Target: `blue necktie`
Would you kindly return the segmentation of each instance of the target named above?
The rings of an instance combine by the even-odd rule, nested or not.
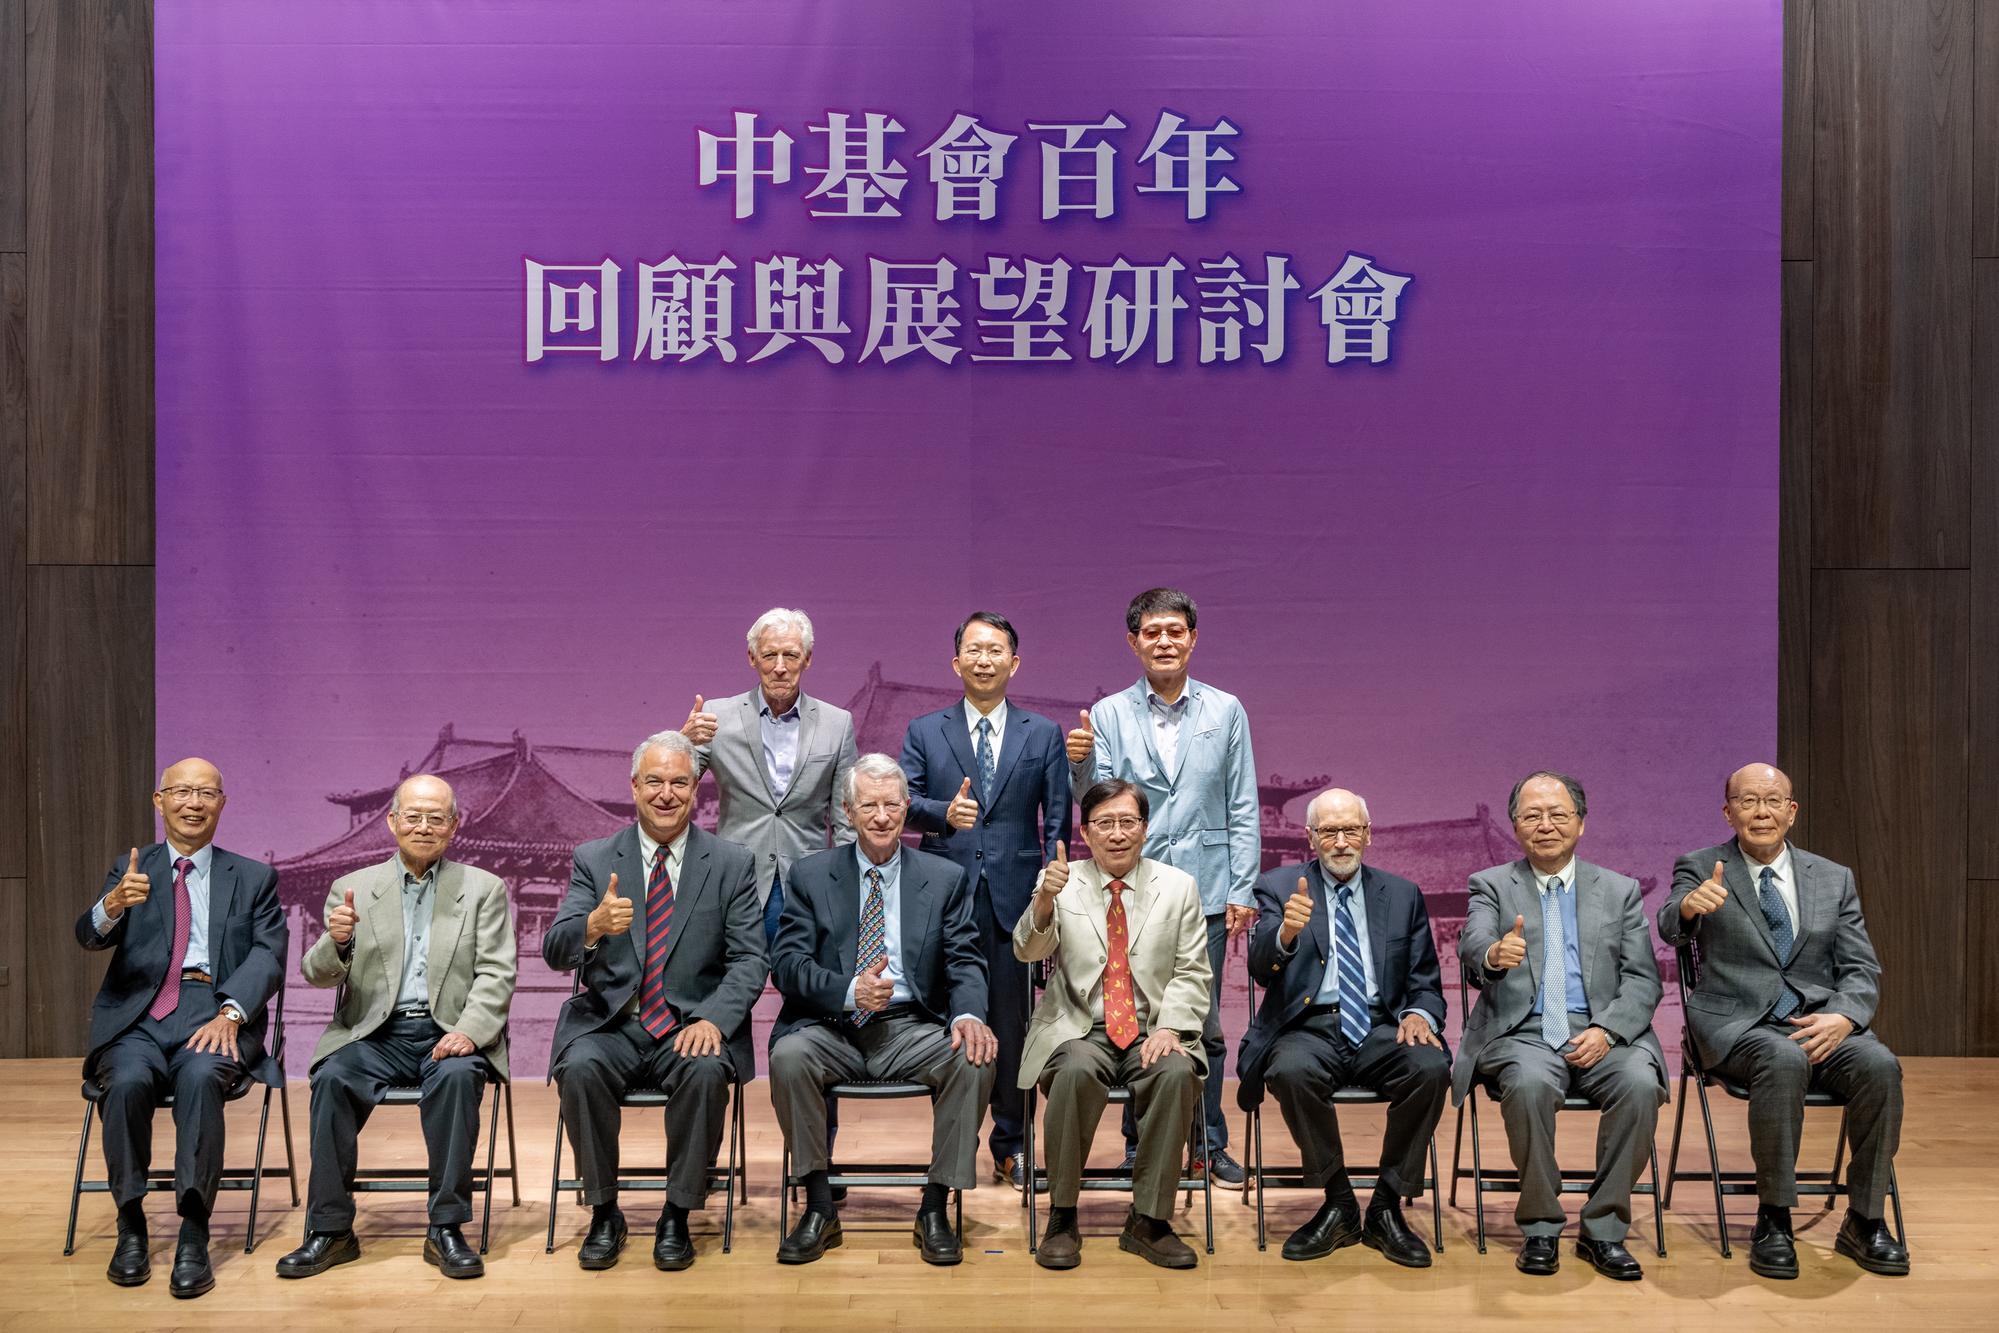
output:
[[[1795,938],[1789,915],[1775,888],[1775,873],[1772,867],[1766,866],[1760,871],[1758,895],[1759,906],[1770,928],[1781,965],[1788,965],[1794,950]],[[1772,1016],[1780,1021],[1787,1018],[1798,1008],[1799,998],[1788,982],[1772,1010]]]
[[[1371,1014],[1357,928],[1350,906],[1352,885],[1342,884],[1339,888],[1334,920],[1337,989],[1341,1030],[1351,1046],[1359,1047],[1371,1026]]]
[[[1570,1040],[1567,1016],[1565,938],[1560,901],[1562,883],[1559,878],[1551,878],[1541,896],[1544,953],[1541,972],[1541,1030],[1544,1041],[1559,1052]]]
[[[990,798],[995,765],[991,739],[992,728],[989,718],[980,717],[977,727],[976,761],[979,771],[979,783],[981,794]]]

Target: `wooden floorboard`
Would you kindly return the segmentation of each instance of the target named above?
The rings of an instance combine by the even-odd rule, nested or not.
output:
[[[1559,1321],[1567,1328],[1991,1328],[1999,1157],[1989,1132],[1990,1107],[1999,1096],[1999,1060],[1908,1060],[1908,1113],[1899,1165],[1915,1267],[1908,1279],[1870,1277],[1831,1251],[1838,1214],[1799,1210],[1801,1280],[1771,1284],[1749,1274],[1743,1256],[1753,1201],[1734,1198],[1736,1258],[1724,1262],[1715,1249],[1711,1193],[1684,1183],[1667,1220],[1668,1259],[1652,1254],[1649,1202],[1641,1197],[1633,1246],[1648,1272],[1636,1285],[1603,1281],[1566,1251],[1558,1277],[1534,1280],[1515,1272],[1511,1196],[1488,1197],[1489,1254],[1475,1253],[1470,1207],[1445,1209],[1446,1249],[1430,1271],[1400,1270],[1359,1246],[1307,1265],[1282,1261],[1276,1246],[1314,1207],[1309,1194],[1271,1192],[1271,1249],[1256,1251],[1252,1212],[1235,1192],[1216,1192],[1217,1253],[1192,1273],[1164,1273],[1115,1248],[1123,1196],[1086,1195],[1084,1265],[1070,1274],[1040,1271],[1026,1253],[1017,1194],[991,1185],[966,1196],[967,1261],[955,1270],[926,1269],[909,1241],[910,1192],[856,1190],[844,1212],[847,1244],[815,1265],[789,1269],[775,1264],[778,1139],[764,1082],[750,1088],[751,1203],[738,1211],[734,1253],[719,1253],[719,1203],[696,1221],[697,1265],[668,1275],[651,1269],[645,1245],[660,1196],[627,1195],[634,1244],[614,1271],[584,1274],[574,1260],[587,1212],[567,1202],[559,1209],[556,1253],[543,1255],[554,1098],[538,1083],[517,1090],[525,1197],[518,1210],[498,1205],[487,1278],[449,1282],[421,1262],[421,1196],[364,1195],[359,1205],[363,1260],[308,1281],[280,1281],[272,1270],[304,1225],[281,1185],[266,1195],[255,1253],[241,1253],[248,1196],[225,1194],[216,1217],[217,1289],[193,1304],[170,1300],[165,1285],[174,1225],[167,1195],[152,1196],[155,1278],[143,1289],[115,1289],[103,1276],[116,1226],[105,1195],[84,1198],[75,1257],[59,1253],[81,1108],[72,1060],[0,1063],[0,1116],[8,1147],[0,1163],[0,1329],[265,1328],[1106,1328],[1195,1329],[1416,1328]],[[883,1103],[847,1111],[842,1152],[920,1154],[929,1119],[915,1103]],[[363,1166],[422,1162],[415,1112],[380,1110],[361,1141]],[[1748,1166],[1741,1105],[1717,1108],[1724,1168]],[[1350,1107],[1342,1121],[1357,1158],[1379,1141],[1379,1110]],[[246,1161],[255,1127],[255,1098],[232,1109],[229,1159]],[[1821,1112],[1807,1117],[1806,1164],[1831,1159],[1834,1123]],[[661,1145],[658,1116],[628,1117],[627,1160]],[[1594,1118],[1565,1116],[1564,1157],[1587,1162]],[[1265,1130],[1271,1160],[1296,1160],[1274,1115]],[[305,1151],[306,1087],[292,1085],[294,1135]],[[1497,1115],[1485,1118],[1487,1162],[1505,1161]],[[1097,1157],[1114,1158],[1114,1117],[1107,1117]],[[171,1127],[161,1121],[156,1160],[171,1160]],[[1448,1171],[1453,1113],[1446,1112],[1439,1144]],[[1183,1235],[1195,1235],[1199,1204],[1177,1220]],[[1671,1107],[1661,1113],[1661,1160],[1670,1141]],[[1427,1199],[1409,1217],[1427,1228]]]

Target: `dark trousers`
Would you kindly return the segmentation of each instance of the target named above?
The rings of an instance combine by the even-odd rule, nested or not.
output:
[[[1064,1042],[1053,1051],[1038,1082],[1048,1101],[1042,1123],[1051,1207],[1075,1208],[1087,1157],[1112,1085],[1130,1085],[1137,1129],[1132,1201],[1134,1211],[1159,1221],[1171,1217],[1179,1176],[1179,1167],[1197,1105],[1199,1072],[1184,1050],[1162,1057],[1147,1068],[1141,1068],[1141,1040],[1120,1051],[1100,1024],[1086,1036]]]
[[[774,951],[774,944],[781,917],[784,900],[784,893],[780,875],[774,873],[770,892],[765,904],[763,924],[768,954]],[[837,1138],[838,1124],[838,1108],[836,1099],[828,1098],[825,1107],[829,1138],[829,1151],[833,1140]],[[1010,956],[1011,948],[1009,940],[1008,949]]]
[[[483,1055],[453,1056],[437,1062],[430,1054],[444,1032],[429,1015],[392,1016],[374,1032],[331,1053],[312,1069],[310,1077],[311,1164],[306,1224],[310,1232],[335,1233],[351,1229],[355,1215],[353,1196],[359,1133],[390,1087],[420,1086],[419,1118],[427,1152],[429,1184],[428,1217],[431,1225],[462,1225],[472,1218],[473,1157],[478,1141],[480,1107],[488,1066]]]
[[[1421,1194],[1428,1146],[1451,1090],[1448,1053],[1435,1046],[1398,1044],[1395,1021],[1375,1022],[1357,1048],[1342,1033],[1337,1008],[1314,1008],[1274,1040],[1264,1076],[1300,1153],[1307,1184],[1323,1188],[1348,1167],[1336,1111],[1330,1099],[1337,1089],[1354,1084],[1390,1097],[1380,1156],[1380,1179],[1402,1197]]]
[[[1898,1147],[1903,1108],[1901,1068],[1894,1054],[1870,1032],[1852,1033],[1818,1065],[1812,1065],[1792,1035],[1797,1029],[1771,1018],[1749,1029],[1716,1070],[1748,1085],[1750,1143],[1760,1203],[1788,1208],[1797,1204],[1796,1169],[1806,1090],[1827,1090],[1845,1099],[1851,1159],[1847,1174],[1850,1208],[1864,1217],[1881,1218],[1892,1159]]]
[[[171,1090],[176,1134],[174,1181],[177,1211],[184,1217],[206,1221],[222,1173],[227,1093],[249,1074],[239,1061],[186,1048],[187,1040],[219,1011],[211,986],[205,983],[182,981],[177,1009],[162,1020],[143,1018],[100,1053],[95,1076],[105,1092],[101,1102],[103,1147],[110,1190],[120,1207],[144,1197],[151,1165],[153,1119],[158,1098]]]
[[[1225,1149],[1228,1143],[1228,1128],[1222,1107],[1226,1046],[1220,1021],[1220,997],[1223,984],[1227,942],[1226,915],[1218,914],[1206,917],[1207,942],[1211,973],[1210,1004],[1205,1018],[1201,1037],[1207,1068],[1201,1101],[1207,1123],[1209,1151],[1215,1153]],[[1133,1105],[1127,1105],[1122,1118],[1122,1128],[1128,1148],[1136,1147],[1140,1136]]]
[[[1012,922],[998,920],[983,876],[975,900],[975,911],[982,947],[988,963],[988,1023],[996,1036],[998,1050],[991,1101],[990,1152],[997,1161],[1021,1153],[1024,1144],[1023,1125],[1024,1091],[1018,1087],[1019,1066],[1032,1004],[1030,966],[1015,959],[1012,946]]]
[[[623,1120],[619,1099],[629,1088],[658,1089],[669,1096],[664,1115],[667,1143],[668,1202],[683,1209],[705,1208],[710,1178],[721,1144],[736,1072],[727,1045],[716,1055],[685,1057],[673,1050],[674,1033],[656,1041],[636,1017],[627,1017],[573,1040],[554,1066],[563,1118],[580,1171],[585,1202],[594,1205],[616,1202],[618,1191],[619,1138]]]

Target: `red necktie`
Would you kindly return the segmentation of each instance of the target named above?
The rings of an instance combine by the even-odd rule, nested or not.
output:
[[[1107,885],[1112,898],[1107,910],[1108,963],[1105,971],[1103,1007],[1107,1033],[1116,1047],[1126,1049],[1138,1038],[1140,1032],[1128,955],[1127,924],[1120,893],[1127,887],[1122,879],[1114,879]]]
[[[174,900],[174,928],[173,943],[163,984],[148,1012],[150,1019],[161,1020],[172,1014],[177,1007],[181,982],[190,935],[192,914],[187,879],[195,864],[190,859],[184,857],[175,859]]]
[[[641,988],[641,1023],[656,1040],[664,1038],[675,1025],[675,1020],[665,996],[663,968],[674,903],[673,890],[667,868],[667,847],[661,846],[656,851],[646,894],[645,922],[647,953]]]

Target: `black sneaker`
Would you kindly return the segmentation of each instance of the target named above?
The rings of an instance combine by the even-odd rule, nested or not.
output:
[[[1206,1168],[1214,1184],[1221,1187],[1240,1190],[1244,1188],[1246,1180],[1246,1171],[1224,1148],[1213,1152],[1206,1162]],[[1193,1175],[1201,1175],[1202,1165],[1201,1160],[1198,1156],[1193,1159]]]

